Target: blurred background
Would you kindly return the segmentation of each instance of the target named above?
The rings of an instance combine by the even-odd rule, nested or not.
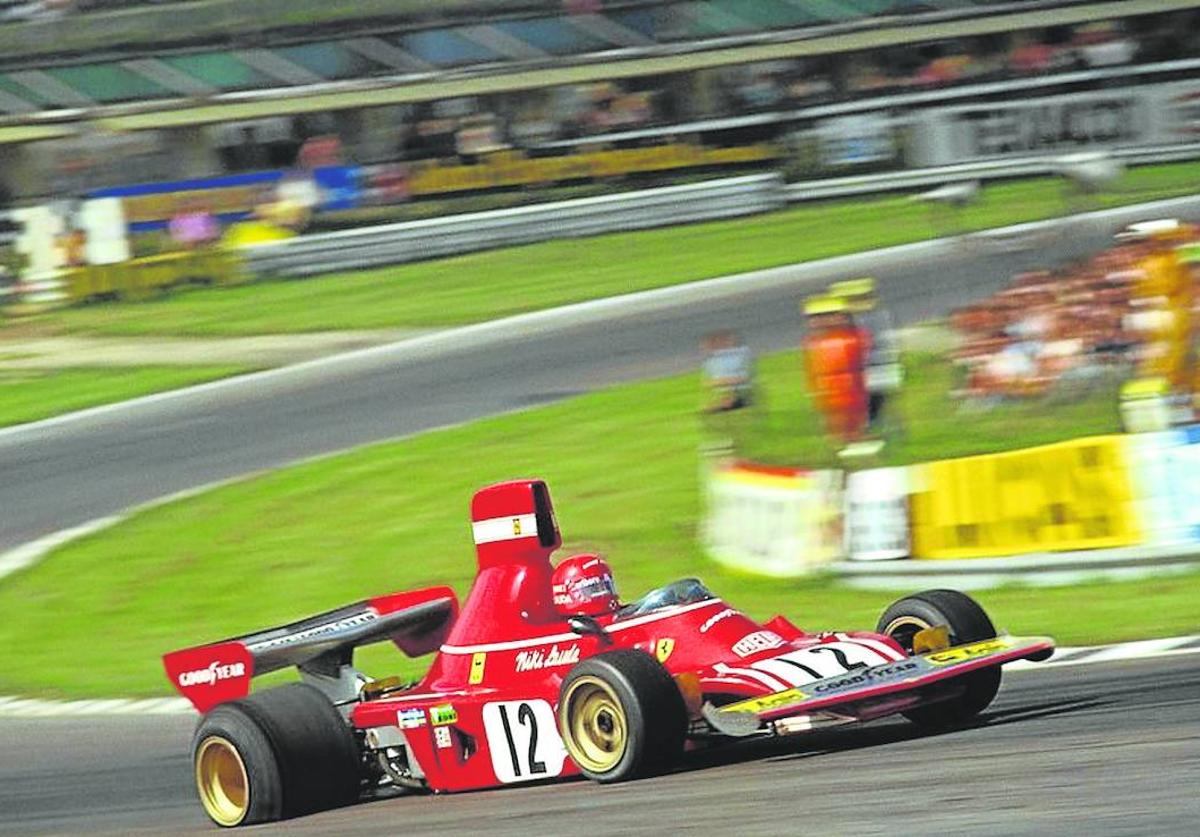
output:
[[[476,572],[466,504],[481,485],[524,476],[548,480],[564,535],[564,551],[604,554],[625,600],[690,575],[757,619],[782,613],[807,630],[871,628],[890,600],[923,588],[969,588],[1003,630],[1053,636],[1080,661],[1200,650],[1200,368],[1200,0],[52,0],[0,1],[0,833],[181,833],[197,824],[185,745],[192,721],[160,668],[163,652],[262,629],[394,590],[450,583],[462,597]],[[1187,763],[1196,708],[1194,656],[1009,679],[988,725],[1004,724],[989,758],[974,731],[910,742],[892,726],[852,739],[827,778],[920,764],[919,793],[892,773],[895,805],[846,805],[846,787],[797,798],[828,832],[916,828],[964,833],[990,801],[1010,832],[1189,833]],[[611,796],[605,822],[636,833],[652,821],[728,823],[748,809],[793,817],[776,792],[783,758],[761,767],[727,764],[723,794]],[[497,814],[475,795],[445,802],[468,830],[527,826],[537,804]],[[416,677],[429,664],[377,644],[356,658],[367,673]],[[386,804],[355,811],[367,830],[396,811]]]
[[[355,480],[310,465],[161,507],[5,572],[0,602],[48,601],[41,615],[0,628],[11,648],[38,631],[63,638],[71,620],[100,618],[149,661],[164,647],[255,627],[385,586],[471,580],[459,510],[477,485],[527,472],[557,476],[569,542],[608,552],[634,592],[678,574],[711,574],[763,612],[811,591],[818,625],[840,613],[868,622],[874,593],[980,578],[976,559],[999,560],[983,584],[1003,614],[1085,643],[1196,629],[1192,562],[1198,538],[1195,415],[1200,163],[1200,2],[1047,2],[1043,0],[762,0],[449,0],[442,2],[3,0],[0,20],[0,422],[11,425],[226,377],[243,400],[179,401],[170,421],[134,406],[115,437],[71,425],[88,458],[64,452],[35,424],[13,463],[0,547],[10,549],[184,489],[431,428],[479,419],[481,425],[361,454]],[[557,306],[742,274],[644,307],[637,296],[563,345],[534,328],[465,368],[428,363],[419,381],[384,362],[273,390],[241,375]],[[81,685],[64,646],[56,663],[43,650],[22,655],[0,678],[4,691],[70,693],[161,692],[154,668],[102,665]],[[1149,576],[1164,583],[1154,625],[1060,610],[1042,584],[1095,584],[1107,577]],[[394,478],[417,452],[467,463],[451,477],[427,471],[433,491]],[[269,566],[282,581],[252,608],[228,586],[252,585]],[[1111,582],[1101,599],[1122,613],[1137,582]],[[517,370],[558,366],[562,379],[509,385]],[[439,535],[415,534],[395,521],[400,514],[431,515]],[[412,536],[437,562],[393,564]],[[204,591],[205,606],[173,612],[181,589]],[[72,477],[50,476],[38,464],[61,458]],[[608,520],[636,509],[629,531]]]

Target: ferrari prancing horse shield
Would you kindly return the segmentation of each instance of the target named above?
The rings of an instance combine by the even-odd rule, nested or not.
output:
[[[674,638],[664,638],[658,640],[656,646],[656,657],[660,663],[665,663],[673,651],[675,644]]]

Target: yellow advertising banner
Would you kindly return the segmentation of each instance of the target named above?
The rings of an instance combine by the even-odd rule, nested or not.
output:
[[[206,284],[230,284],[241,280],[243,276],[238,258],[226,249],[208,248],[193,251],[164,254],[136,259],[117,264],[76,267],[65,272],[64,277],[68,295],[73,303],[99,297],[114,297],[126,299],[142,299],[176,286],[194,282]]]
[[[1140,542],[1129,473],[1124,458],[1125,446],[1121,435],[1085,438],[1018,451],[934,462],[913,466],[914,479],[911,514],[914,557],[932,559],[959,559],[1047,551],[1116,547]]]
[[[685,168],[766,162],[779,158],[780,152],[776,147],[765,144],[717,148],[710,148],[682,143],[672,143],[653,147],[586,151],[556,156],[531,158],[513,149],[484,155],[479,163],[461,164],[439,160],[414,163],[410,168],[408,187],[411,195],[418,196],[583,179],[591,179]]]

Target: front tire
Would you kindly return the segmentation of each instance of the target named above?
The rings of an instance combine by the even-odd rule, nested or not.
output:
[[[996,637],[996,630],[986,612],[974,599],[959,591],[942,589],[925,591],[899,600],[890,606],[880,618],[875,632],[891,637],[909,653],[913,653],[913,638],[918,631],[939,625],[947,625],[951,645],[958,645]],[[993,666],[962,676],[959,680],[965,687],[963,693],[957,697],[907,711],[901,714],[921,726],[939,728],[963,723],[975,717],[991,703],[999,689],[1001,677],[1000,666]]]
[[[686,708],[677,686],[668,671],[650,655],[638,650],[624,649],[599,654],[574,666],[563,681],[557,711],[559,732],[568,753],[586,777],[602,783],[625,781],[661,771],[677,758],[683,747],[687,721]]]
[[[201,719],[193,739],[193,760],[197,791],[206,814],[219,826],[230,827],[273,821],[342,806],[356,801],[360,791],[358,747],[347,724],[329,700],[318,690],[306,684],[295,683],[259,692],[242,699],[217,706]]]

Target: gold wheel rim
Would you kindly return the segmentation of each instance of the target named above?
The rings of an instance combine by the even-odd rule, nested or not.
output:
[[[563,740],[569,754],[579,767],[594,773],[605,773],[616,767],[626,752],[628,738],[625,712],[616,694],[608,684],[595,676],[583,676],[572,683],[563,698],[560,708],[560,727],[564,730]]]
[[[239,753],[231,742],[221,736],[210,736],[203,741],[197,753],[195,765],[197,787],[202,804],[210,818],[222,826],[235,826],[243,820],[249,808],[249,783],[245,766]]]
[[[920,631],[934,627],[926,621],[916,616],[901,616],[892,620],[883,630],[883,634],[896,640],[907,652],[912,653],[913,649],[913,637]]]

